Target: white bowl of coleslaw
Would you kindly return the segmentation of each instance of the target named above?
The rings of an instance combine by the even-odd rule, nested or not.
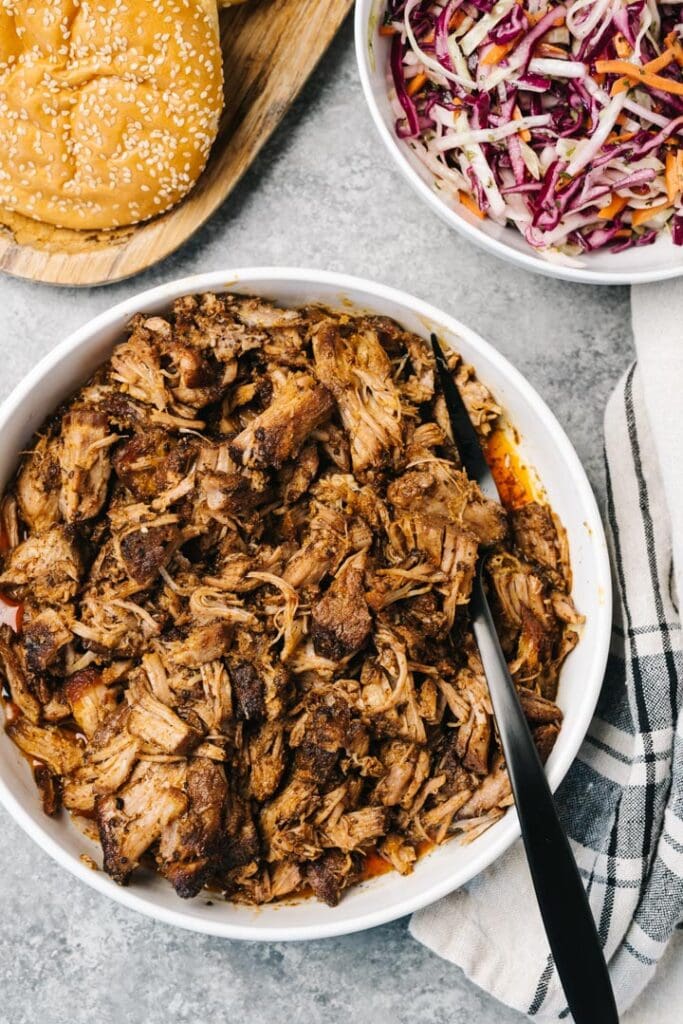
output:
[[[683,188],[683,154],[679,165],[675,164],[673,155],[665,157],[671,147],[666,135],[666,126],[674,128],[671,140],[677,139],[679,125],[671,119],[679,108],[683,111],[683,99],[680,92],[672,96],[655,91],[654,97],[664,95],[676,106],[668,106],[659,114],[652,111],[652,120],[642,119],[643,104],[651,102],[639,89],[624,90],[620,96],[615,77],[627,61],[618,59],[598,61],[600,65],[608,68],[608,72],[597,76],[608,83],[602,88],[594,84],[595,60],[591,58],[582,63],[572,58],[571,43],[567,44],[567,54],[571,60],[559,61],[553,57],[553,46],[546,47],[551,59],[534,59],[525,74],[532,91],[543,93],[543,76],[559,68],[559,76],[579,78],[581,83],[576,89],[586,85],[595,95],[595,110],[600,112],[593,138],[600,132],[609,145],[620,146],[626,153],[624,160],[631,159],[636,172],[615,160],[608,168],[611,184],[617,185],[629,175],[635,187],[620,189],[621,196],[607,190],[604,175],[592,191],[598,207],[604,207],[608,215],[615,207],[608,207],[613,198],[617,200],[617,219],[603,219],[586,227],[589,220],[585,215],[586,203],[582,207],[576,198],[577,213],[570,206],[567,214],[588,239],[590,248],[591,232],[597,227],[606,234],[621,228],[621,236],[628,236],[632,218],[631,204],[643,209],[636,213],[638,227],[632,230],[631,238],[639,238],[638,245],[615,252],[612,248],[596,247],[591,251],[582,251],[580,246],[573,244],[577,234],[563,235],[562,228],[565,216],[554,231],[541,236],[532,225],[523,201],[523,191],[532,192],[540,187],[524,169],[517,182],[525,181],[514,196],[513,169],[504,172],[512,183],[509,194],[503,195],[498,216],[493,219],[487,201],[486,163],[481,163],[483,145],[467,143],[467,155],[471,160],[474,155],[475,171],[479,178],[473,191],[463,190],[463,161],[455,162],[454,174],[440,173],[434,161],[434,155],[440,156],[439,147],[447,148],[452,144],[443,137],[448,133],[439,120],[448,123],[452,137],[464,138],[462,118],[456,109],[452,114],[437,109],[436,145],[432,135],[429,148],[417,144],[421,139],[410,136],[410,127],[396,89],[396,78],[391,69],[393,40],[390,25],[385,24],[387,0],[357,0],[355,15],[356,54],[364,94],[379,135],[405,178],[431,209],[443,220],[462,235],[491,253],[526,269],[547,275],[573,281],[596,284],[619,284],[642,283],[676,277],[683,274],[683,246],[674,244],[670,227],[681,208],[682,199],[680,189],[674,192],[675,176],[680,165],[681,175],[680,188]],[[552,8],[546,5],[546,0],[525,0],[525,8],[537,8],[539,12],[531,17],[539,20],[553,9],[582,20],[594,14],[597,22],[592,31],[599,32],[609,23],[610,13],[622,4],[616,0],[574,0],[573,4],[558,4],[552,0]],[[458,38],[463,44],[463,34],[457,30],[451,34],[450,51],[460,63],[450,65],[454,70],[449,81],[440,78],[439,65],[432,56],[432,66],[424,67],[414,55],[410,56],[420,67],[407,67],[408,74],[426,70],[434,82],[444,81],[446,85],[463,75],[480,74],[467,69],[472,60],[462,63],[463,53],[458,48]],[[565,159],[564,168],[568,165],[570,174],[581,162],[581,146],[596,152],[590,138],[578,140],[576,151],[572,147],[576,140],[559,139],[559,154],[544,155],[546,171],[551,160]],[[666,49],[648,64],[658,75],[649,79],[662,87],[662,74],[668,76],[664,88],[674,74],[680,80],[679,68],[683,62],[683,49],[677,51],[678,63],[670,56],[670,68],[666,64],[667,44],[660,40],[658,45]],[[503,18],[510,19],[513,0],[497,0],[490,14],[485,16],[489,24],[497,19],[503,27]],[[477,45],[482,65],[498,56],[496,50],[503,53],[504,47],[496,47],[485,33]],[[525,231],[542,238],[559,237],[569,251],[560,251],[553,246],[533,246],[525,236]],[[513,117],[517,121],[524,115],[524,124],[533,129],[547,130],[548,114],[528,117],[517,109]],[[510,55],[495,66],[490,65],[485,70],[486,75],[493,69],[506,90],[517,86],[517,82],[505,83],[505,64],[514,62]],[[656,155],[663,158],[658,164],[648,140],[658,134],[665,140]],[[630,155],[626,144],[636,123],[641,134],[632,145],[648,152],[636,149]],[[497,143],[513,134],[506,124],[494,129]],[[646,1],[642,38],[647,38],[645,31],[650,17],[648,4],[657,12],[658,5],[651,0]],[[431,10],[468,8],[467,4],[452,4],[439,0]],[[465,121],[468,141],[483,137],[483,132],[471,131],[472,125]],[[477,187],[488,215],[483,217],[475,202]],[[623,215],[618,207],[625,195],[629,195],[629,205]],[[626,54],[630,49],[629,44],[620,40],[618,49]],[[397,129],[403,117],[406,129],[400,138]],[[404,10],[393,23],[396,27],[403,23]],[[415,10],[418,0],[408,0],[407,8]],[[618,249],[621,243],[618,236],[609,243]],[[666,158],[672,162],[665,175],[663,162]],[[491,91],[499,95],[512,95],[511,91],[498,94],[497,86]],[[521,72],[513,67],[510,73],[513,77]],[[634,71],[626,81],[633,86]],[[458,149],[459,153],[466,150],[464,141]],[[683,238],[683,218],[678,229]],[[477,8],[489,6],[484,2],[475,4]],[[524,44],[523,32],[516,45]],[[592,131],[591,119],[586,113],[587,123]],[[650,53],[644,53],[641,63],[645,62]],[[475,15],[483,25],[485,18]],[[679,89],[678,79],[672,88]],[[642,238],[645,232],[654,237]],[[494,192],[505,191],[494,186]],[[616,166],[626,167],[621,173]],[[632,50],[630,60],[636,60]],[[410,85],[410,79],[406,76],[406,85]],[[564,181],[572,184],[568,175]],[[574,48],[580,45],[573,39]],[[670,202],[667,208],[667,189]],[[611,49],[608,55],[616,56]],[[597,20],[598,13],[603,20]],[[654,211],[651,217],[649,207]],[[656,47],[651,52],[657,54]]]

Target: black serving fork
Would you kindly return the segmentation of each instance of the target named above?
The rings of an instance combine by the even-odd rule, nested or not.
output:
[[[575,1024],[618,1024],[618,1015],[608,971],[590,906],[566,835],[560,823],[550,789],[501,647],[484,587],[485,555],[477,565],[470,606],[472,627],[487,681],[503,753],[512,789],[535,892],[552,954]],[[485,497],[500,502],[500,496],[477,435],[435,335],[431,339],[455,443],[468,476],[478,484]]]

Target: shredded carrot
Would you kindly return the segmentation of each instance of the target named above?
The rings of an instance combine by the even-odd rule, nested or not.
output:
[[[665,37],[664,43],[665,41],[666,46],[674,52],[675,58],[679,65],[683,66],[683,44],[674,29]]]
[[[674,50],[670,48],[665,50],[657,57],[643,65],[643,68],[649,73],[655,74],[669,65],[675,58]]]
[[[379,35],[389,37],[396,35],[398,30],[389,24],[382,24],[379,29]]]
[[[665,181],[668,201],[671,203],[674,201],[678,187],[677,165],[676,156],[672,151],[666,154],[665,171]]]
[[[622,228],[617,231],[614,236],[616,238],[631,238],[631,231],[627,228]]]
[[[667,153],[665,167],[665,181],[668,200],[672,204],[677,194],[683,191],[683,150],[679,149],[678,150]]]
[[[624,114],[623,113],[618,115],[616,119],[615,124],[622,126],[626,124],[626,120],[627,120]]]
[[[518,133],[520,138],[527,143],[531,141],[531,133],[528,129],[524,129]],[[513,120],[517,121],[522,120],[522,114],[517,104],[514,108],[512,116]]]
[[[657,214],[671,207],[668,201],[652,207],[634,210],[631,217],[631,222],[633,227],[637,227],[645,223]]]
[[[679,149],[676,154],[677,162],[677,170],[679,181],[679,189],[683,191],[683,150]]]
[[[535,56],[543,58],[551,58],[566,59],[568,56],[567,50],[553,44],[541,42],[537,44],[534,52]]]
[[[414,96],[423,88],[427,81],[427,75],[421,72],[414,76],[409,82],[406,88],[406,90],[409,96]]]
[[[463,191],[459,191],[458,196],[460,203],[474,215],[479,219],[483,220],[486,216],[472,197]]]
[[[671,63],[675,56],[673,48],[669,48],[656,58],[636,70],[641,73],[654,74],[666,67]],[[629,85],[628,76],[615,82],[611,92],[613,96],[628,89]],[[628,67],[633,68],[638,67],[627,61]]]
[[[492,44],[489,48],[484,56],[480,61],[481,65],[489,66],[498,64],[511,50],[516,44],[516,39],[510,42],[503,44]]]
[[[613,132],[606,140],[606,144],[619,143],[623,143],[631,140],[639,133],[635,132],[621,132],[623,133]]]
[[[449,23],[449,30],[453,30],[459,28],[467,16],[462,10],[456,10],[452,16]]]
[[[598,216],[599,219],[608,220],[614,219],[624,209],[628,202],[628,198],[617,195],[615,195],[612,199],[608,206],[604,207],[599,211]]]
[[[674,56],[672,51],[665,51],[660,57],[640,67],[636,66],[625,60],[600,60],[596,62],[596,69],[598,73],[613,74],[624,76],[614,83],[611,95],[615,95],[629,86],[624,83],[625,79],[649,86],[656,89],[678,95],[683,95],[683,82],[679,82],[654,73],[668,65]]]
[[[626,58],[630,56],[632,52],[632,48],[622,33],[617,33],[614,38],[614,43],[617,53],[620,58]]]

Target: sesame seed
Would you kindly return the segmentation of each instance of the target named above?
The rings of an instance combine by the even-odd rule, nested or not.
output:
[[[25,6],[13,0],[0,0],[4,15],[12,18],[19,51],[0,61],[0,199],[4,205],[57,225],[98,227],[144,219],[178,202],[200,174],[217,130],[222,78],[221,56],[215,28],[202,5],[186,0],[119,0],[95,3],[84,0],[47,0]]]

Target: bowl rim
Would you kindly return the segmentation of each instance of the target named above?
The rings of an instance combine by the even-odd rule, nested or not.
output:
[[[227,291],[245,286],[265,290],[288,282],[310,287],[330,286],[340,294],[356,292],[405,307],[424,321],[438,324],[457,337],[462,337],[498,370],[540,418],[553,447],[574,482],[595,545],[594,583],[603,594],[595,613],[596,634],[590,675],[580,717],[574,724],[573,740],[547,770],[551,790],[556,790],[572,764],[585,737],[599,697],[607,661],[611,631],[611,577],[607,544],[596,499],[575,449],[551,410],[523,375],[499,351],[456,318],[401,290],[346,274],[297,268],[257,267],[202,273],[174,280],[134,294],[95,316],[58,343],[29,371],[0,406],[0,437],[7,422],[15,416],[41,382],[60,362],[96,337],[99,332],[153,304],[170,303],[177,297],[206,290]],[[297,941],[333,937],[385,924],[432,903],[469,881],[496,860],[521,835],[515,808],[511,807],[503,820],[506,824],[494,841],[477,853],[474,848],[468,864],[441,882],[428,884],[415,896],[392,902],[377,910],[360,912],[356,917],[294,926],[269,926],[267,932],[251,924],[209,920],[192,914],[188,903],[183,911],[165,907],[129,888],[118,886],[101,871],[94,871],[66,849],[35,821],[7,785],[0,765],[0,802],[21,828],[62,867],[100,893],[155,920],[205,934],[248,941]]]
[[[578,283],[600,285],[617,285],[642,284],[672,279],[683,276],[683,251],[679,265],[657,270],[618,272],[592,270],[587,267],[573,267],[547,261],[536,255],[530,247],[528,252],[517,250],[483,232],[449,207],[429,186],[410,164],[398,139],[388,128],[379,109],[372,87],[369,54],[370,26],[375,0],[356,0],[354,16],[354,35],[357,67],[365,100],[376,129],[399,171],[413,189],[436,214],[457,232],[479,247],[508,262],[540,275]]]

